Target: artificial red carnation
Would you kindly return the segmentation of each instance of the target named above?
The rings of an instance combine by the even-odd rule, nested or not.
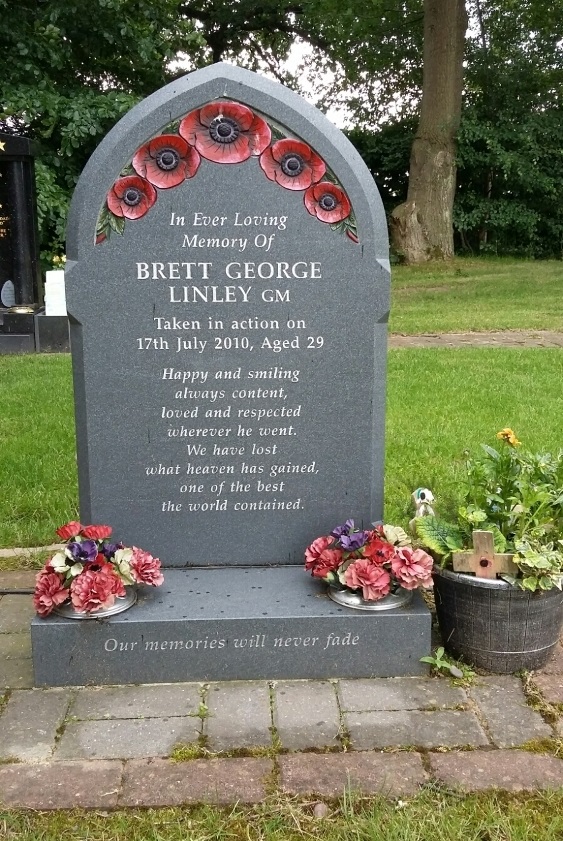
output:
[[[111,536],[112,532],[112,527],[105,525],[90,525],[81,528],[80,535],[85,538],[96,540],[102,540]]]
[[[339,549],[325,549],[320,555],[315,564],[311,569],[313,577],[325,578],[330,572],[336,571],[342,562],[343,558],[343,552]]]
[[[269,180],[273,181],[290,190],[303,190],[322,179],[325,173],[326,166],[323,160],[305,143],[296,139],[287,138],[278,141],[264,151],[260,158],[259,163]]]
[[[433,561],[430,555],[421,549],[414,550],[408,547],[403,547],[396,550],[391,562],[392,571],[402,587],[408,590],[413,590],[420,586],[427,588],[432,586],[432,576],[431,576]]]
[[[259,156],[268,146],[271,139],[271,131],[267,123],[245,106],[236,102],[223,100],[212,102],[188,114],[180,123],[179,133],[190,145],[195,147],[201,156],[213,162],[229,164],[239,163],[248,159],[252,156]]]
[[[147,180],[137,175],[120,178],[116,181],[108,193],[107,198],[107,205],[110,211],[116,216],[134,220],[142,218],[157,200],[157,192],[154,186]]]
[[[330,182],[325,181],[315,184],[308,188],[304,196],[304,202],[307,209],[310,214],[317,217],[321,222],[336,224],[349,216],[351,211],[351,204],[346,194],[341,188]]]
[[[78,612],[91,613],[99,610],[111,607],[115,601],[117,585],[115,579],[118,578],[112,570],[111,574],[105,567],[97,570],[91,569],[86,569],[72,581],[70,589],[72,604]]]
[[[172,188],[195,175],[200,165],[200,154],[179,135],[164,134],[152,139],[138,150],[133,157],[132,165],[136,172],[155,186],[164,189]]]
[[[83,527],[78,521],[72,521],[60,527],[56,530],[56,534],[63,540],[68,540],[77,536],[81,531]]]
[[[154,558],[151,554],[136,547],[132,547],[133,555],[130,564],[132,576],[136,582],[147,584],[153,586],[158,586],[162,584],[164,580],[161,570],[160,559]]]
[[[352,589],[362,589],[363,598],[367,600],[379,600],[390,593],[391,583],[391,577],[389,572],[384,568],[371,562],[369,559],[358,559],[349,565],[344,574],[344,583]]]
[[[43,617],[48,616],[56,606],[66,601],[69,596],[69,590],[63,587],[61,576],[53,572],[48,565],[36,575],[36,584],[33,601],[36,612]]]
[[[334,543],[334,539],[330,536],[323,536],[316,539],[305,551],[305,569],[310,570],[316,565],[321,554]]]

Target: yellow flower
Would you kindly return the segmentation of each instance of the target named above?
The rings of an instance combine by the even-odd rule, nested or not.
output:
[[[518,446],[522,443],[516,438],[516,436],[512,429],[508,428],[505,428],[497,433],[496,437],[499,439],[504,441],[514,447]]]

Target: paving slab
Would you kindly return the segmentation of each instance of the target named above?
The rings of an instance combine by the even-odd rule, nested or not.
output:
[[[122,778],[122,763],[117,761],[105,761],[91,762],[58,762],[55,767],[51,762],[32,765],[17,764],[0,766],[0,802],[3,807],[42,810],[84,808],[115,808]]]
[[[198,710],[201,698],[201,686],[196,683],[185,683],[183,684],[169,684],[84,688],[77,690],[68,714],[80,720],[112,719],[163,718],[178,716],[195,715]]]
[[[550,755],[533,753],[517,750],[494,750],[435,754],[428,754],[429,760],[433,775],[443,784],[470,792],[497,788],[512,791],[531,791],[539,789],[563,787],[563,760]]]
[[[353,711],[426,709],[451,708],[467,703],[467,696],[463,689],[453,686],[442,679],[429,678],[425,679],[404,677],[394,678],[363,680],[339,680],[338,688],[342,709]]]
[[[253,758],[230,758],[177,762],[161,759],[145,760],[134,760],[126,764],[122,793],[119,799],[119,806],[136,807],[178,806],[183,804],[204,803],[223,805],[240,802],[253,803],[262,801],[266,796],[266,785],[273,772],[274,766],[272,760]]]
[[[469,745],[475,747],[488,745],[488,740],[477,718],[472,712],[443,710],[431,711],[410,710],[406,711],[348,712],[344,713],[344,718],[350,737],[353,749],[361,751],[395,746],[433,748],[441,746],[452,747]]]
[[[533,677],[533,681],[542,694],[544,698],[548,703],[557,704],[563,704],[563,674],[542,674],[536,673]]]
[[[527,704],[520,679],[512,676],[492,676],[480,678],[476,684],[470,688],[469,693],[478,706],[492,740],[497,747],[504,748],[515,747],[528,741],[552,737],[553,729],[544,721],[539,713],[531,709]]]
[[[0,571],[0,590],[34,589],[35,585],[35,580],[38,570],[15,570],[13,571]]]
[[[0,661],[6,659],[31,659],[31,642],[29,633],[17,632],[19,633],[10,633],[0,634]]]
[[[292,750],[299,750],[339,745],[340,721],[340,714],[334,685],[324,681],[302,681],[298,682],[278,682],[274,688],[274,724],[283,747]]]
[[[79,759],[121,759],[168,756],[177,743],[192,743],[198,740],[200,719],[188,717],[175,718],[126,719],[74,722],[67,724],[55,751],[54,760]]]
[[[34,684],[33,673],[33,664],[31,658],[27,658],[0,659],[0,688],[5,689],[27,689],[32,688]]]
[[[19,690],[12,693],[0,718],[0,759],[6,760],[15,759],[22,761],[40,761],[50,758],[54,750],[57,732],[64,719],[69,703],[71,691],[67,689],[52,689],[48,690]]]
[[[4,595],[0,597],[0,634],[19,632],[29,632],[31,620],[35,615],[32,599],[31,595],[13,595]]]
[[[384,794],[391,796],[410,796],[415,794],[427,778],[420,755],[416,753],[364,753],[348,752],[336,754],[297,754],[280,756],[278,761],[281,779],[281,788],[284,793],[295,795],[303,795],[312,794],[323,797],[339,797],[346,791],[352,791],[363,795]]]
[[[560,641],[556,646],[552,655],[544,667],[536,672],[535,675],[542,674],[563,674],[563,646]]]
[[[207,695],[208,717],[204,723],[204,732],[207,737],[207,745],[211,750],[221,751],[244,746],[270,746],[272,742],[272,720],[270,704],[270,690],[266,681],[260,682],[229,682],[210,685]]]

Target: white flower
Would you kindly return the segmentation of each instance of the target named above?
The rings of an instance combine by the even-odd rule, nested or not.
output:
[[[128,584],[133,584],[134,580],[131,571],[130,563],[133,556],[133,552],[131,548],[125,548],[116,550],[112,562],[121,578]]]
[[[57,552],[50,561],[49,564],[54,571],[58,573],[65,574],[69,568],[66,556],[61,552]]]
[[[70,568],[70,574],[74,577],[78,576],[83,570],[83,565],[80,563],[74,563]]]

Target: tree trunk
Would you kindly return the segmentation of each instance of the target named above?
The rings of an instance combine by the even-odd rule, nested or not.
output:
[[[424,0],[424,15],[423,91],[419,124],[411,152],[407,201],[393,211],[391,218],[391,232],[394,248],[409,263],[423,262],[432,259],[450,259],[454,254],[452,216],[456,185],[455,143],[461,116],[464,42],[467,25],[467,15],[464,0]]]

